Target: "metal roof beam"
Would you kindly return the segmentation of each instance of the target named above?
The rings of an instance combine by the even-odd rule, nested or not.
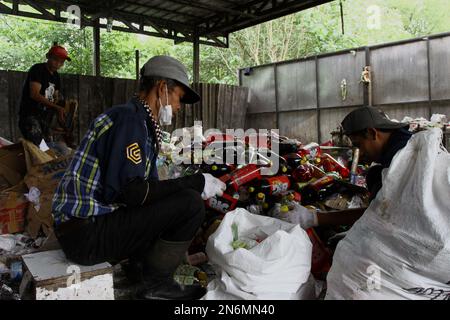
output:
[[[263,10],[266,5],[267,5],[266,0],[256,0],[244,5],[233,8],[236,10],[242,10],[242,11],[250,9],[258,4],[261,11],[258,14],[257,18],[251,19],[234,19],[228,23],[223,23],[224,18],[220,23],[220,17],[214,21],[219,21],[213,27],[201,28],[200,35],[210,35],[219,34],[223,32],[230,33],[257,24],[265,22],[296,12],[320,5],[335,0],[302,0],[304,1],[296,0],[272,0],[272,5],[270,9]]]
[[[244,16],[250,18],[256,18],[256,16],[240,11],[228,8],[221,6],[208,4],[201,2],[197,2],[182,0],[172,0],[172,2],[181,4],[206,10],[211,11],[215,13],[221,12],[221,13],[225,12],[236,16]]]
[[[171,11],[171,10],[159,7],[153,7],[148,5],[142,4],[137,5],[136,3],[129,1],[123,1],[121,2],[130,5],[132,5],[141,7],[145,9],[154,10],[169,13],[176,14],[181,16],[185,16],[194,19],[199,19],[199,17],[194,15],[182,12],[175,11]]]

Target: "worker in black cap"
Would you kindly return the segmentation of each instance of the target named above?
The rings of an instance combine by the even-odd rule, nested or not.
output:
[[[389,167],[393,158],[400,149],[404,148],[413,134],[408,131],[408,124],[391,121],[385,113],[373,107],[368,106],[364,106],[354,110],[347,115],[342,122],[342,126],[345,134],[350,138],[353,146],[359,148],[360,152],[360,163],[372,164],[368,172],[366,181],[370,194],[370,202],[374,199],[382,186],[382,170]],[[299,223],[305,229],[316,226],[323,225],[350,225],[360,218],[366,209],[351,209],[343,211],[339,214],[334,212],[326,213],[312,213],[306,210],[298,210],[295,222]]]
[[[55,222],[55,233],[67,257],[78,264],[91,265],[105,261],[116,262],[130,258],[128,269],[138,273],[142,265],[144,289],[138,296],[147,299],[198,299],[206,292],[201,286],[180,286],[173,278],[174,272],[184,258],[190,243],[204,219],[205,211],[203,200],[222,194],[226,187],[224,183],[208,174],[201,173],[172,180],[159,181],[156,162],[161,141],[160,124],[170,124],[172,114],[180,108],[181,102],[192,104],[199,100],[198,94],[190,88],[186,69],[178,60],[167,56],[158,56],[150,59],[141,70],[139,94],[124,105],[113,107],[94,120],[61,181],[54,196],[52,209]]]
[[[409,125],[404,123],[396,122],[390,120],[385,113],[373,107],[366,106],[357,109],[348,114],[342,122],[342,126],[346,135],[351,139],[353,146],[359,148],[360,152],[360,161],[369,164],[376,163],[369,170],[367,180],[368,188],[371,195],[371,201],[376,195],[381,188],[381,170],[389,167],[393,158],[398,151],[405,147],[412,135],[408,130]]]

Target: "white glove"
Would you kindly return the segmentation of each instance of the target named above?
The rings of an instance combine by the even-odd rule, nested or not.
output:
[[[297,203],[294,203],[294,207],[292,211],[289,211],[288,219],[290,223],[296,224],[300,224],[301,227],[306,230],[307,229],[318,226],[318,217],[316,212],[309,210],[305,207],[304,207]]]
[[[204,189],[201,195],[203,200],[206,200],[215,196],[222,196],[224,191],[226,190],[226,184],[220,180],[214,177],[210,174],[206,173],[207,174],[203,174],[205,181]]]
[[[272,217],[294,224],[299,224],[304,230],[308,229],[312,227],[318,226],[318,220],[317,213],[308,209],[293,201],[289,207],[290,210],[287,212],[281,212],[281,206],[278,202],[272,209],[271,214]]]

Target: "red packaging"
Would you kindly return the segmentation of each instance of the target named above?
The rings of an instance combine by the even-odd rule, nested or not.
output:
[[[257,149],[258,148],[266,148],[270,149],[270,144],[268,140],[269,139],[268,135],[263,134],[259,134],[253,137],[245,136],[244,140],[245,144]]]
[[[205,203],[206,207],[214,210],[224,214],[235,209],[238,201],[239,200],[235,198],[226,193],[225,193],[220,197],[213,197],[205,201]]]
[[[304,146],[299,149],[298,153],[303,159],[303,157],[307,157],[311,161],[321,157],[322,152],[320,147],[319,144],[313,142]]]
[[[276,195],[286,191],[289,190],[290,186],[290,180],[288,176],[278,176],[270,178],[266,179],[266,180],[270,186],[270,194],[272,195]]]
[[[24,228],[24,223],[27,210],[29,202],[24,198],[23,194],[15,192],[4,192],[0,194],[0,234],[10,234],[14,233],[23,232]]]
[[[260,173],[261,168],[254,164],[250,164],[242,168],[234,171],[219,178],[222,181],[227,184],[228,187],[230,187],[236,191],[238,191],[240,186],[244,185],[253,180],[261,178],[261,171]]]
[[[339,173],[344,179],[348,178],[350,174],[350,170],[341,164],[335,159],[330,155],[326,153],[325,152],[322,156],[322,165],[325,170],[325,171],[330,172],[335,171]]]
[[[336,176],[333,174],[328,174],[323,177],[315,181],[310,183],[308,186],[317,192],[319,191],[325,187],[331,184],[336,180]]]
[[[332,261],[332,254],[331,250],[326,247],[316,233],[313,228],[311,228],[306,230],[307,233],[311,241],[312,245],[312,259],[311,272],[315,278],[320,279],[325,278],[331,267]]]
[[[301,194],[295,191],[293,193],[294,197],[294,201],[297,202],[299,202],[300,204],[301,200]]]
[[[313,177],[313,171],[311,167],[307,165],[301,165],[295,169],[292,174],[292,177],[298,182],[305,182],[310,181]]]

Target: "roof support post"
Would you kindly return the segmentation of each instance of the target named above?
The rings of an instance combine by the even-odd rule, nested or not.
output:
[[[94,48],[93,53],[93,70],[94,76],[99,76],[101,75],[100,62],[100,30],[99,21],[98,19],[94,22],[93,33],[93,44]]]
[[[197,33],[194,33],[193,38],[193,82],[197,84],[200,80],[200,39]]]

